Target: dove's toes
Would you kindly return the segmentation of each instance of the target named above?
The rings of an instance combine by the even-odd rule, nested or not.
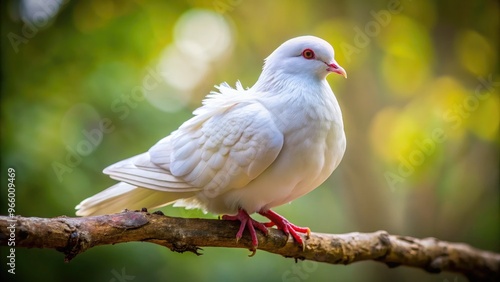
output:
[[[256,221],[252,219],[246,211],[242,209],[239,209],[238,214],[233,216],[231,215],[226,215],[222,216],[222,220],[236,220],[240,221],[240,226],[238,231],[236,235],[236,241],[238,242],[241,238],[246,227],[249,232],[251,237],[252,247],[251,249],[252,253],[249,257],[254,255],[258,246],[258,240],[255,228],[259,229],[261,231],[266,235],[269,233],[265,225]]]
[[[263,225],[270,227],[276,225],[278,229],[283,231],[287,236],[291,235],[294,240],[298,243],[305,249],[305,244],[302,238],[298,233],[305,233],[308,240],[311,232],[309,228],[305,227],[300,227],[290,223],[287,219],[280,215],[270,210],[266,210],[268,211],[264,211],[258,212],[262,215],[270,219],[272,221]]]
[[[246,224],[248,220],[247,218],[242,217],[238,215],[234,216],[228,215],[223,215],[222,218],[224,220],[236,220],[240,221],[240,226],[238,231],[236,234],[236,242],[240,242],[239,241],[242,237],[243,232],[245,228]]]
[[[269,232],[269,230],[268,230],[266,225],[252,219],[250,219],[252,223],[252,225],[258,229],[262,232],[267,236]]]
[[[305,243],[302,238],[297,232],[304,233],[306,234],[306,239],[308,239],[310,235],[310,229],[296,226],[290,223],[290,226],[288,226],[288,230],[289,234],[293,237],[296,242],[301,245],[303,250],[305,250]]]
[[[275,223],[271,221],[271,222],[264,223],[263,225],[266,227],[272,227],[276,225]]]

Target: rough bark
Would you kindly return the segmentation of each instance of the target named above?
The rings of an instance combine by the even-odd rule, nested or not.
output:
[[[8,246],[10,241],[15,241],[15,247],[55,249],[65,254],[65,260],[69,261],[77,255],[95,246],[137,241],[150,242],[167,247],[176,252],[184,252],[189,251],[199,255],[202,247],[250,248],[251,242],[246,232],[240,241],[236,243],[235,236],[240,223],[218,220],[168,217],[158,213],[138,212],[127,211],[122,213],[99,216],[73,218],[64,216],[55,218],[15,217],[0,216],[0,246]],[[259,244],[258,249],[288,257],[303,260],[309,260],[334,264],[346,264],[366,260],[374,260],[387,264],[390,268],[402,265],[420,268],[432,273],[447,271],[461,273],[473,281],[500,281],[500,254],[476,249],[466,244],[445,242],[434,238],[419,239],[406,236],[391,235],[384,231],[369,233],[330,234],[312,233],[306,244],[304,249],[277,229],[270,229],[269,235],[258,234]]]

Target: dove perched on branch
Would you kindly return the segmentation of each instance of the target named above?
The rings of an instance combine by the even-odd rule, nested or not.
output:
[[[346,72],[334,59],[334,51],[330,44],[322,39],[312,36],[302,36],[288,40],[276,49],[265,61],[262,73],[254,86],[245,91],[238,82],[236,90],[223,83],[203,101],[203,106],[194,111],[194,116],[169,135],[158,142],[149,151],[114,164],[103,171],[119,183],[83,201],[76,207],[78,216],[84,216],[118,212],[124,209],[158,208],[170,204],[191,208],[197,208],[216,214],[225,214],[222,220],[237,220],[242,223],[235,238],[240,239],[245,228],[250,232],[254,251],[258,244],[255,227],[267,235],[267,227],[275,226],[303,245],[303,240],[297,233],[310,233],[309,228],[298,227],[270,209],[287,203],[310,192],[326,180],[340,163],[346,147],[341,110],[335,96],[326,80],[326,76],[331,72],[346,76]],[[272,221],[264,224],[256,221],[249,216],[253,213],[258,213]]]

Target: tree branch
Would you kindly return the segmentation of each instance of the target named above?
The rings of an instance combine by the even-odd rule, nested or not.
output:
[[[240,223],[219,220],[165,217],[160,213],[134,212],[126,211],[122,213],[99,216],[73,218],[64,216],[55,218],[15,217],[0,216],[0,246],[11,246],[14,241],[16,247],[55,249],[65,254],[65,261],[69,261],[77,255],[95,246],[137,241],[150,242],[167,247],[176,252],[189,251],[199,255],[200,247],[250,248],[251,244],[249,236],[245,233],[240,241],[236,243],[235,236]],[[462,273],[472,281],[500,281],[500,254],[479,250],[465,244],[444,242],[434,238],[419,239],[405,236],[391,235],[384,231],[369,233],[328,234],[312,233],[304,249],[277,229],[270,229],[269,235],[258,234],[259,244],[258,249],[288,257],[303,260],[309,260],[334,264],[346,264],[366,260],[374,260],[387,264],[390,268],[402,265],[420,268],[432,273],[447,271]]]

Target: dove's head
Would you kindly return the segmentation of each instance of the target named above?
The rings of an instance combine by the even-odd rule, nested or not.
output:
[[[264,71],[279,72],[289,74],[309,76],[315,77],[319,79],[323,79],[331,72],[339,74],[347,77],[345,70],[334,60],[334,49],[329,43],[322,39],[314,36],[301,36],[289,40],[285,42],[274,51],[265,61]]]

